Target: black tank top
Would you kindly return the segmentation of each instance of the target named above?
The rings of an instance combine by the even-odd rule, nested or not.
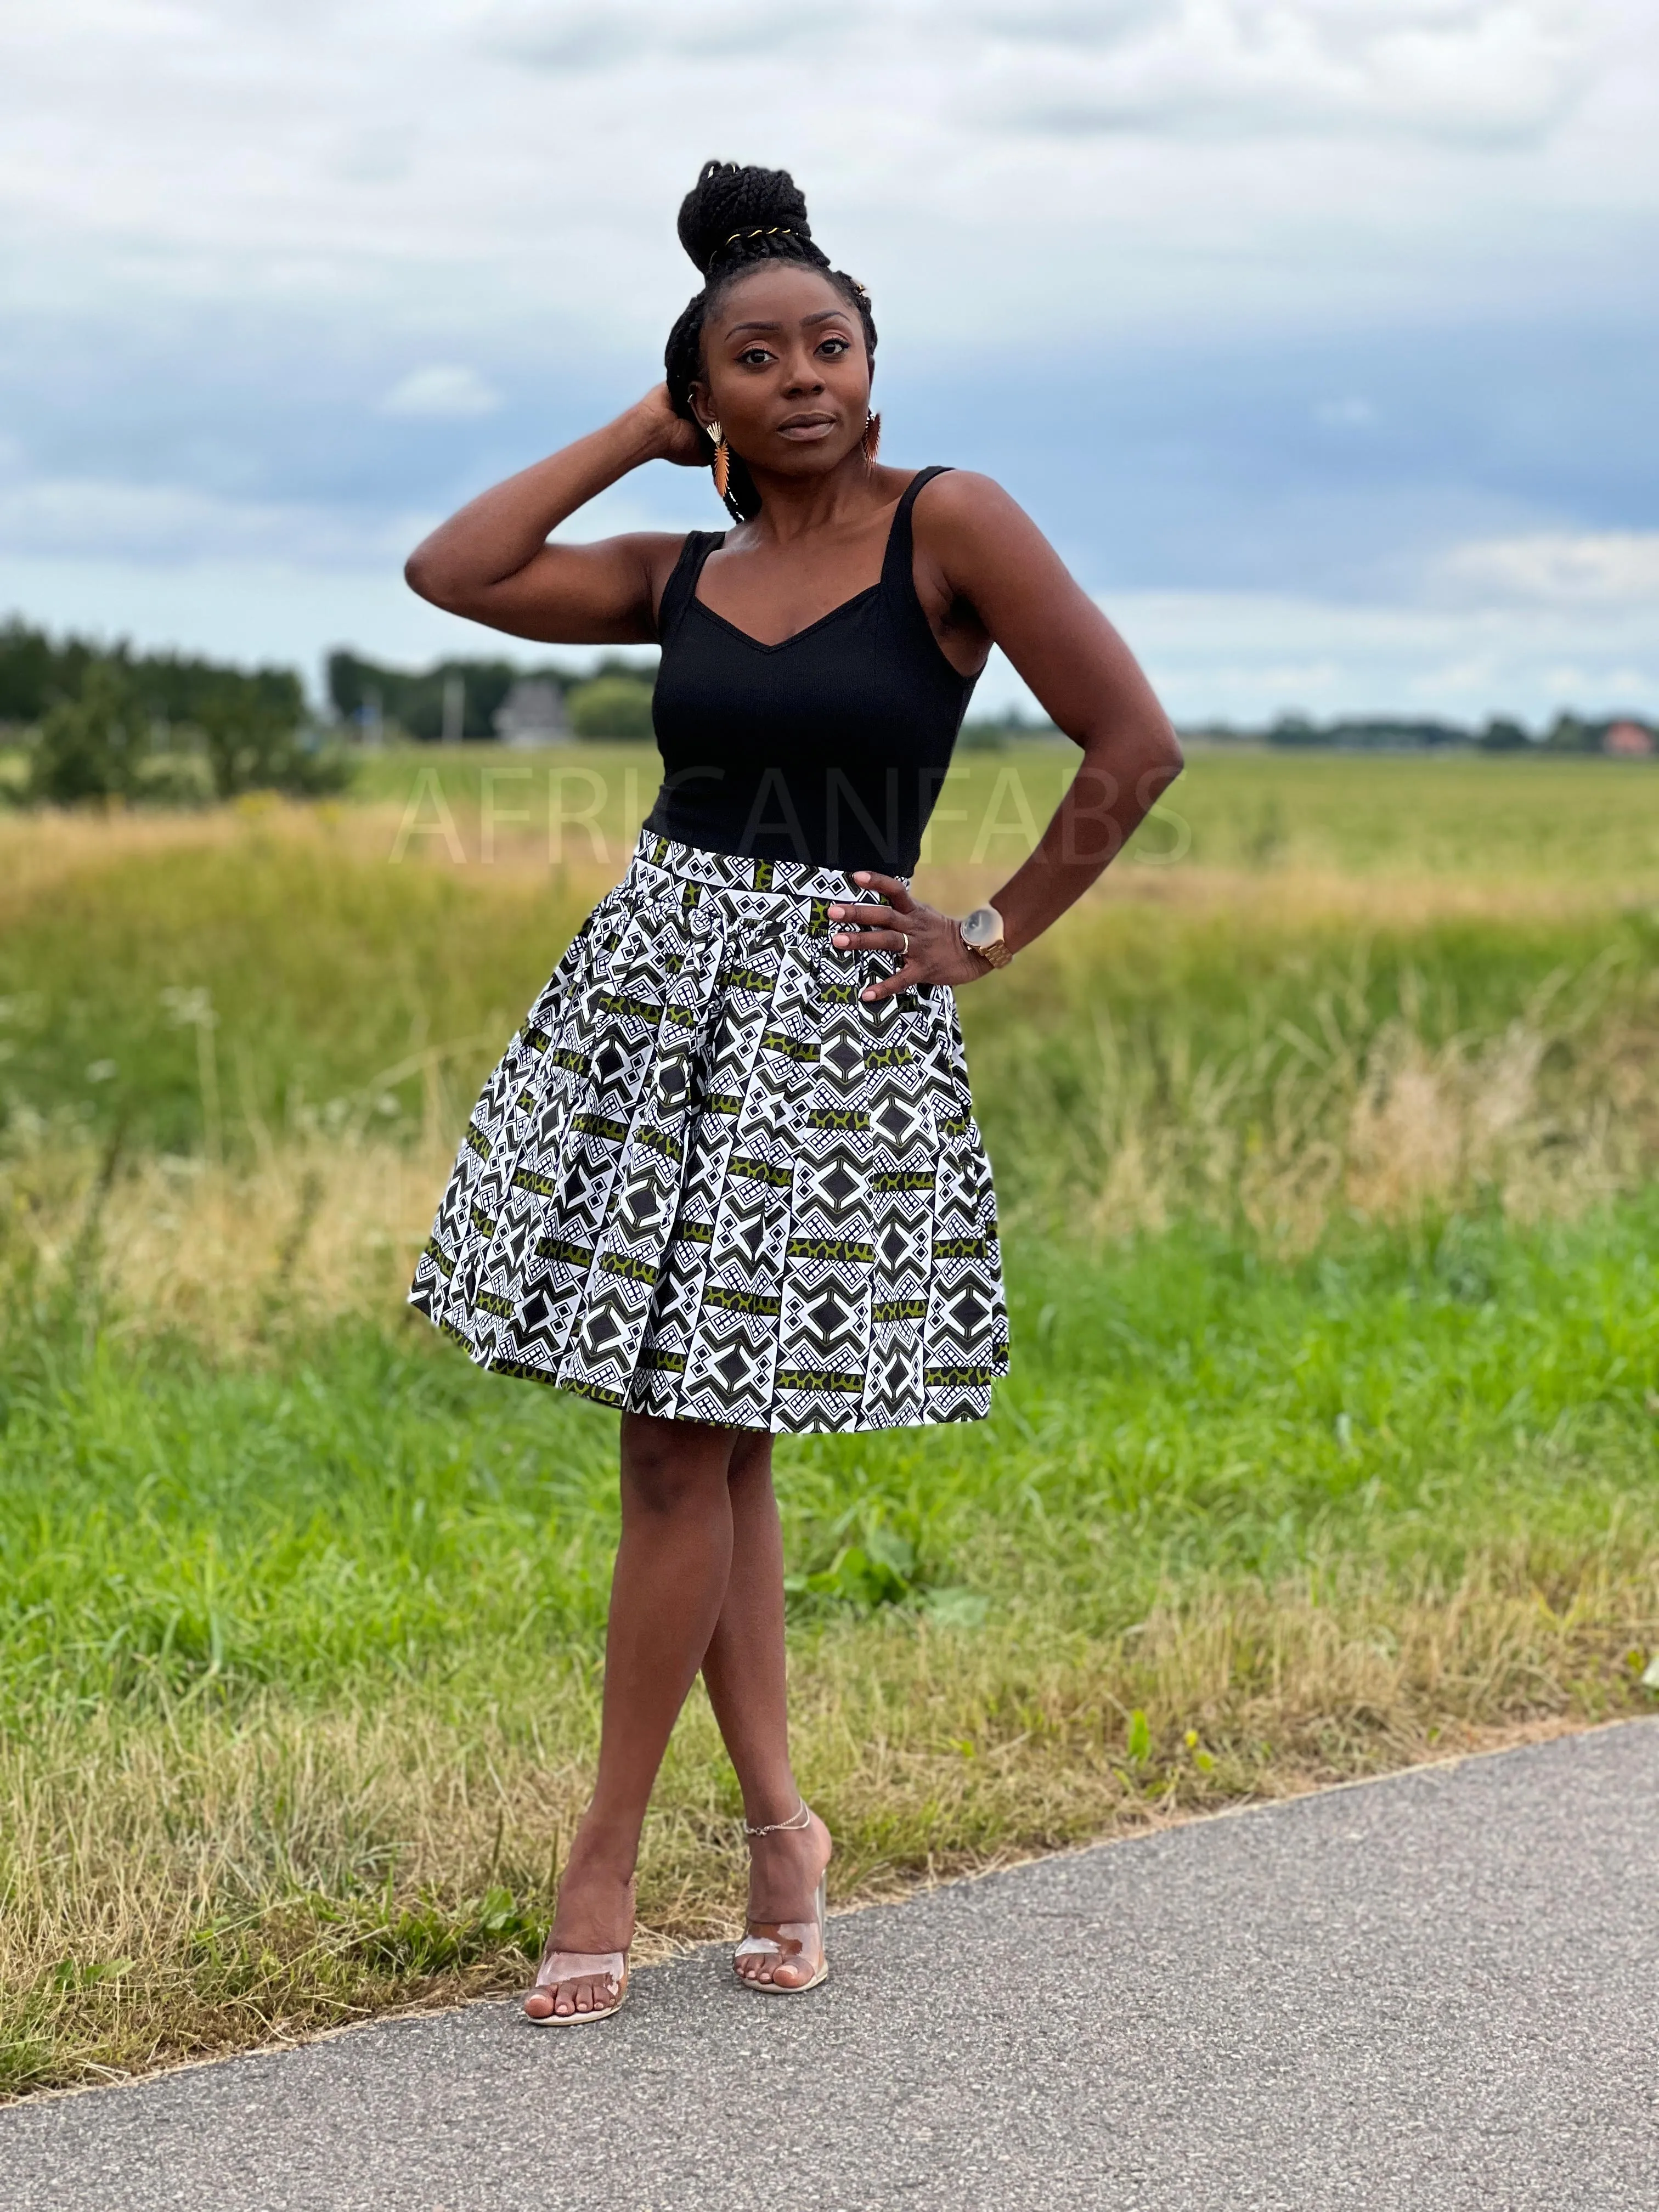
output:
[[[942,653],[916,595],[913,575],[912,507],[921,488],[944,469],[922,469],[905,489],[892,520],[880,580],[779,645],[762,645],[696,599],[701,569],[726,533],[690,533],[659,603],[660,659],[653,720],[665,770],[663,787],[645,826],[656,834],[698,848],[737,855],[908,874],[916,866],[921,836],[943,781],[975,678],[961,676]]]

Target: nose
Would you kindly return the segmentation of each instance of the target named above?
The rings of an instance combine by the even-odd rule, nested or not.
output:
[[[786,388],[790,397],[817,395],[824,389],[823,380],[817,363],[809,353],[796,357],[791,363],[789,377]]]

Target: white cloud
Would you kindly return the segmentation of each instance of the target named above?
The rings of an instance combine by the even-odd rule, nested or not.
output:
[[[593,0],[500,0],[480,18],[476,33],[482,49],[538,69],[575,74],[623,69],[647,57],[721,62],[733,58],[746,59],[808,41],[819,52],[843,44],[872,11],[850,0],[842,0],[835,19],[781,15],[770,0],[734,0],[711,5],[593,4]]]
[[[494,412],[501,404],[499,394],[474,370],[465,366],[430,365],[408,373],[382,397],[379,410],[387,415],[433,419],[466,419]]]
[[[1128,591],[1104,595],[1102,604],[1148,670],[1170,713],[1185,724],[1220,718],[1255,725],[1292,708],[1313,714],[1415,711],[1472,723],[1504,712],[1540,726],[1561,708],[1659,714],[1659,604],[1611,608],[1516,605],[1456,609],[1379,603],[1346,605],[1307,596],[1254,592]],[[325,564],[289,514],[284,522],[298,557],[281,553],[282,531],[270,526],[263,548],[242,518],[243,543],[222,535],[209,558],[156,557],[158,514],[131,550],[99,544],[95,528],[77,554],[0,552],[0,610],[15,606],[53,626],[253,660],[277,659],[314,672],[327,647],[339,643],[408,665],[455,653],[535,659],[548,653],[439,613],[408,592],[391,557]],[[999,654],[977,690],[975,709],[990,712],[1030,697]],[[108,529],[114,514],[87,505],[81,520]],[[411,519],[398,543],[401,555],[422,526]],[[579,663],[590,655],[561,647],[554,656]],[[645,511],[617,518],[623,526],[652,520]]]
[[[1452,549],[1436,565],[1435,579],[1459,596],[1516,599],[1570,606],[1659,605],[1659,532],[1540,532],[1472,542]]]
[[[100,478],[40,478],[0,486],[0,556],[100,559],[137,558],[166,563],[207,559],[272,558],[313,563],[321,568],[380,567],[393,571],[435,519],[374,513],[360,517],[337,506],[301,501],[236,501],[178,484],[148,484]]]
[[[1131,592],[1107,596],[1102,604],[1143,662],[1176,719],[1227,718],[1247,723],[1297,708],[1315,714],[1413,710],[1471,722],[1505,711],[1540,724],[1559,710],[1659,712],[1659,603],[1615,611],[1491,605],[1462,611],[1389,604],[1350,605],[1273,593]]]
[[[974,101],[976,112],[1010,127],[1074,133],[1165,131],[1234,137],[1266,132],[1384,131],[1478,141],[1534,137],[1558,122],[1592,76],[1598,28],[1592,9],[1551,0],[1180,0],[1154,15],[1137,8],[1116,11],[1102,25],[1073,20],[1072,10],[1040,10],[1027,22],[996,17],[1009,51],[991,86]]]
[[[396,566],[337,570],[277,559],[224,558],[174,563],[137,558],[18,559],[0,551],[0,611],[26,607],[32,619],[54,629],[112,640],[126,635],[141,647],[200,653],[246,664],[273,663],[300,668],[319,697],[321,659],[331,647],[345,644],[394,664],[416,667],[447,656],[505,658],[524,663],[552,659],[577,666],[590,665],[601,649],[537,647],[446,615],[409,592]]]
[[[658,329],[684,277],[672,235],[673,210],[709,149],[790,165],[809,188],[819,234],[868,281],[903,285],[912,330],[947,334],[1034,313],[1071,329],[1382,311],[1458,286],[1464,302],[1565,285],[1628,291],[1605,218],[1648,222],[1659,179],[1659,145],[1644,114],[1656,65],[1640,0],[1041,0],[963,9],[960,0],[891,0],[809,17],[743,0],[691,10],[665,0],[368,0],[295,9],[235,0],[117,7],[104,0],[23,0],[0,14],[0,80],[10,112],[0,147],[0,278],[14,302],[153,320],[171,300],[263,301],[427,332],[440,361],[478,333],[560,330],[629,343]]]
[[[1006,5],[1005,0],[984,0],[957,11],[957,19],[1010,43],[1080,47],[1085,50],[1115,45],[1128,33],[1154,25],[1168,14],[1167,0],[1036,0],[1029,6]]]
[[[1577,428],[1547,491],[1422,438],[1409,480],[1362,477],[1376,449],[1413,438],[1413,398],[1386,364],[1424,328],[1563,329],[1633,331],[1659,198],[1652,0],[858,0],[816,16],[746,0],[19,0],[0,13],[0,274],[13,334],[9,407],[9,464],[0,456],[1,603],[117,629],[142,623],[240,651],[262,623],[275,651],[348,634],[389,652],[422,615],[396,570],[423,526],[388,472],[389,419],[489,425],[420,440],[435,501],[520,434],[504,395],[541,386],[556,403],[526,437],[642,389],[690,280],[672,233],[677,203],[710,151],[791,166],[809,191],[817,234],[875,289],[888,361],[917,360],[958,392],[1026,363],[1010,407],[1040,421],[1052,385],[1099,361],[1104,386],[1141,343],[1212,360],[1360,329],[1376,349],[1294,386],[1295,429],[1239,455],[1267,511],[1308,488],[1290,461],[1348,471],[1344,544],[1384,568],[1400,544],[1455,510],[1463,543],[1399,586],[1400,604],[1342,607],[1271,593],[1145,592],[1114,602],[1187,713],[1438,698],[1540,712],[1561,670],[1626,696],[1659,663],[1644,597],[1654,593],[1652,514]],[[1107,496],[1069,542],[1093,579],[1121,563],[1125,524]],[[1133,492],[1145,464],[1106,406],[1075,430]],[[264,439],[258,346],[317,373],[283,398],[281,432]],[[214,426],[185,436],[174,364],[186,351],[214,392]],[[1191,531],[1249,538],[1249,517],[1198,486]],[[1141,577],[1252,573],[1155,557]]]

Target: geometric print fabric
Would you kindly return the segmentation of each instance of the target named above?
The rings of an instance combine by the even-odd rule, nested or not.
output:
[[[1007,1372],[1007,1327],[990,1170],[973,1112],[954,992],[927,986],[871,1006],[858,993],[891,958],[834,947],[827,906],[872,898],[835,870],[707,852],[642,833],[629,872],[585,923],[479,1096],[409,1297],[481,1364],[651,1415],[791,1433],[881,1429],[986,1417],[992,1382]]]

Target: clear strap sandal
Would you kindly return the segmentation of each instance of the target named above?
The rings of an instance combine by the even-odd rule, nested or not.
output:
[[[550,1949],[544,1950],[535,1982],[523,2000],[526,2020],[536,2026],[588,2024],[613,2016],[625,2001],[629,1980],[628,1952],[589,1954]],[[556,2008],[557,1997],[563,1988],[586,1981],[601,1984],[606,2001],[585,2009],[576,2008],[573,1994],[571,2011],[561,2014]],[[548,2010],[531,2011],[532,2002],[548,2000]],[[548,1972],[556,1960],[557,1973]]]
[[[738,1972],[738,1978],[747,1987],[763,1994],[799,1995],[819,1986],[829,1976],[829,1964],[824,1947],[824,1925],[826,1915],[826,1879],[821,1876],[815,1896],[816,1917],[813,1921],[799,1923],[748,1923],[745,1936],[733,1953],[734,1962],[752,1957],[766,1957],[776,1966],[796,1962],[810,1949],[816,1951],[817,1964],[808,1979],[787,1984]]]
[[[550,1929],[533,1984],[522,2000],[525,2017],[532,2025],[581,2026],[611,2017],[625,2002],[629,1983],[629,1947],[603,1954],[583,1954],[554,1948]],[[562,2014],[556,2008],[559,1995],[567,1986],[585,1982],[599,1983],[604,2001],[584,2009],[577,2009],[573,1990],[571,2011]],[[548,2009],[532,2011],[531,2005],[545,2000]]]
[[[733,1953],[733,1970],[745,1986],[762,1994],[800,1995],[823,1984],[830,1972],[824,1938],[827,1913],[827,1874],[821,1874],[814,1897],[815,1917],[811,1921],[770,1923],[747,1921],[745,1936]],[[775,1969],[801,1960],[811,1953],[817,1963],[807,1979],[786,1984],[742,1972],[738,1962],[749,1958],[767,1959]],[[812,1817],[803,1799],[800,1813],[787,1821],[760,1827],[744,1826],[747,1835],[761,1835],[810,1825]]]

